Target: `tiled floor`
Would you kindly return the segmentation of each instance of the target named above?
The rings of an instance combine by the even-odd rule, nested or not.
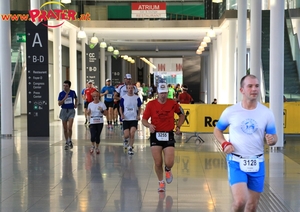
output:
[[[211,134],[200,135],[206,142],[196,145],[194,137],[187,143],[183,142],[192,134],[185,134],[181,137],[177,137],[175,165],[173,169],[174,179],[172,183],[168,185],[165,194],[157,192],[158,183],[153,167],[153,163],[147,138],[150,132],[140,125],[136,136],[135,149],[135,154],[129,157],[123,149],[121,132],[118,127],[111,131],[104,129],[101,136],[101,155],[89,154],[89,130],[83,124],[83,116],[77,116],[73,129],[74,133],[74,149],[65,151],[61,125],[60,121],[51,121],[50,126],[51,138],[27,138],[26,131],[26,116],[15,118],[15,136],[11,139],[1,138],[1,175],[0,194],[1,199],[0,210],[5,212],[16,211],[44,212],[49,211],[92,211],[115,212],[119,211],[138,212],[193,212],[206,212],[210,211],[221,212],[230,212],[231,195],[227,180],[226,163],[222,152]],[[259,205],[259,212],[300,212],[300,196],[300,136],[287,136],[287,144],[282,152],[270,152],[266,147],[266,155],[267,173],[264,192]]]

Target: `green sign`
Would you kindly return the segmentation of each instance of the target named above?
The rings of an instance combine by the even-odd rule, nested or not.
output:
[[[17,33],[17,42],[22,43],[22,42],[26,42],[26,34],[24,33]]]

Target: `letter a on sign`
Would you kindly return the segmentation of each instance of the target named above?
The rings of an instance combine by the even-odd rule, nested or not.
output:
[[[35,33],[34,39],[33,40],[32,47],[35,47],[36,44],[40,45],[40,47],[42,47],[42,43],[40,37],[38,33]]]

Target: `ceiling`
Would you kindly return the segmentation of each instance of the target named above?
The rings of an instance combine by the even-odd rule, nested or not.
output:
[[[169,21],[154,21],[147,20],[143,21],[75,21],[70,22],[76,26],[78,31],[81,26],[88,36],[88,41],[95,34],[98,38],[100,43],[103,39],[107,44],[111,44],[115,48],[119,50],[121,55],[126,54],[132,56],[161,57],[180,57],[190,55],[196,55],[196,51],[201,42],[209,29],[213,28],[216,34],[221,33],[220,25],[218,20],[191,20]],[[67,30],[64,31],[68,34]]]

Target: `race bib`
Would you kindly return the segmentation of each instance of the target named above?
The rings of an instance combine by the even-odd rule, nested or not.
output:
[[[156,132],[156,139],[159,141],[169,141],[169,133],[167,132]]]
[[[113,97],[112,94],[107,94],[106,97],[108,98],[112,98]]]
[[[101,121],[102,117],[100,116],[92,116],[90,119],[90,123],[97,124],[97,123],[101,123]]]
[[[126,107],[127,111],[133,111],[135,109],[133,108],[127,107],[127,109]]]
[[[64,104],[72,104],[72,97],[68,97],[64,102]]]
[[[259,170],[259,159],[257,158],[241,158],[240,161],[240,169],[245,172],[258,172]]]

